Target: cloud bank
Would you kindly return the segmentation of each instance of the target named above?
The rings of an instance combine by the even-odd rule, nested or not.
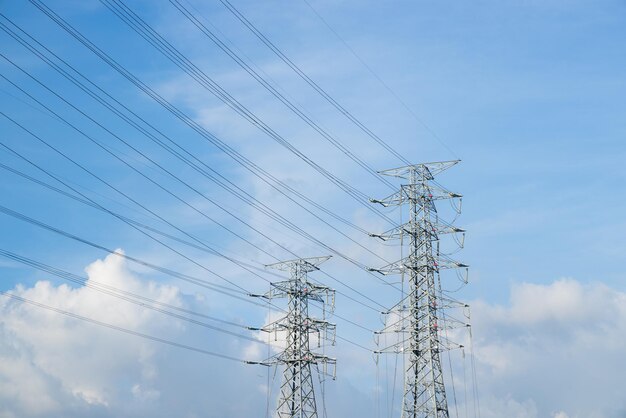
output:
[[[265,369],[231,363],[123,334],[2,297],[0,304],[0,417],[123,417],[137,416],[226,417],[265,416],[267,374]],[[598,283],[584,284],[572,279],[560,279],[548,285],[523,283],[512,286],[509,304],[495,305],[479,301],[473,303],[473,320],[482,417],[557,418],[591,417],[616,418],[625,416],[626,406],[623,396],[623,373],[626,368],[626,293]],[[12,293],[22,297],[135,331],[240,357],[252,355],[263,356],[265,348],[253,349],[249,342],[240,342],[83,287],[76,288],[40,280],[32,287],[17,286]],[[162,302],[207,313],[212,309],[204,299],[182,293],[178,288],[141,279],[118,257],[110,256],[85,268],[90,280],[140,294]],[[328,416],[346,416],[357,407],[362,417],[377,417],[372,404],[374,385],[362,385],[363,376],[352,363],[358,362],[362,370],[375,369],[371,358],[365,355],[341,362],[350,351],[345,346],[337,351],[341,372],[338,381],[325,384]],[[458,416],[465,416],[465,406],[461,403]]]

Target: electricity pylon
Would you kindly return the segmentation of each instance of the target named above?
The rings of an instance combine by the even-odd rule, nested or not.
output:
[[[325,340],[334,345],[336,326],[324,320],[326,313],[334,311],[334,290],[308,281],[307,273],[318,270],[317,266],[330,258],[329,256],[286,261],[266,266],[267,267],[289,272],[290,280],[273,283],[270,291],[262,296],[267,299],[288,298],[288,310],[285,316],[263,327],[263,331],[273,333],[277,337],[279,333],[286,335],[286,345],[283,351],[269,359],[258,363],[268,366],[284,365],[283,379],[281,385],[281,391],[276,411],[279,418],[318,418],[312,371],[313,365],[319,373],[335,377],[336,360],[312,351],[310,345],[310,335],[316,335],[318,349]],[[318,301],[322,306],[323,315],[321,319],[309,317],[309,300]]]
[[[405,354],[404,389],[401,418],[449,418],[449,413],[441,362],[440,353],[452,344],[440,332],[446,326],[467,326],[454,320],[448,325],[443,309],[462,305],[451,299],[443,296],[439,274],[441,269],[468,267],[440,253],[439,234],[461,234],[465,231],[438,219],[435,201],[446,199],[460,199],[460,195],[448,191],[434,182],[434,176],[460,162],[448,161],[412,165],[383,171],[380,174],[408,180],[408,184],[402,184],[399,191],[384,199],[371,201],[387,207],[408,205],[409,217],[407,222],[381,234],[370,234],[383,240],[399,239],[404,244],[408,239],[408,255],[400,260],[378,269],[369,269],[384,274],[401,274],[408,279],[408,292],[405,298],[396,305],[400,318],[378,333],[393,332],[400,336],[399,341],[377,352],[395,352]]]

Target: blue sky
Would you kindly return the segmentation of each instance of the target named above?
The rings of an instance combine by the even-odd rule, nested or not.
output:
[[[583,319],[561,315],[582,294],[596,295],[598,317],[618,318],[612,329],[626,328],[626,320],[617,302],[624,296],[624,179],[626,90],[625,3],[617,1],[429,2],[319,1],[310,3],[414,113],[415,117],[359,62],[303,1],[233,2],[255,25],[324,89],[409,160],[415,162],[461,159],[462,163],[441,175],[440,183],[465,196],[459,224],[468,230],[465,250],[454,256],[471,266],[470,284],[457,295],[478,307],[475,328],[479,374],[485,393],[485,416],[621,416],[600,406],[555,396],[560,405],[521,383],[522,376],[493,360],[529,334],[549,347],[548,328]],[[389,227],[235,113],[159,54],[98,1],[48,1],[49,6],[130,71],[211,132],[263,168],[335,212],[376,233]],[[27,1],[0,2],[2,13],[93,81],[219,172],[322,241],[374,268],[383,263],[265,186],[141,92],[68,35]],[[285,108],[186,20],[168,1],[132,1],[127,4],[205,72],[305,154],[370,197],[383,197],[390,193]],[[0,109],[133,198],[204,241],[256,264],[274,260],[215,226],[46,113],[6,81],[0,79]],[[2,170],[2,205],[98,243],[192,275],[203,276],[207,273],[108,215],[73,202]],[[179,162],[82,93],[1,31],[2,53],[72,103],[212,199],[301,256],[324,255],[328,252],[284,230]],[[375,169],[393,168],[401,163],[342,117],[268,50],[217,1],[188,0],[206,20],[320,124]],[[174,181],[53,96],[6,61],[0,60],[0,72],[98,141],[102,141],[156,181],[276,257],[291,258],[289,254],[237,222],[191,190]],[[39,143],[3,117],[1,141],[39,163],[107,207],[177,235],[181,235]],[[1,215],[1,248],[77,273],[106,254]],[[128,265],[144,281],[180,287],[182,304],[194,304],[200,299],[215,315],[257,325],[268,319],[257,308],[223,299],[194,286]],[[356,399],[371,399],[375,369],[366,353],[348,361],[329,403],[339,409],[338,394],[352,393]],[[336,256],[323,270],[390,307],[397,297],[390,289]],[[265,292],[268,284],[221,259],[187,248],[184,252],[253,292]],[[1,289],[30,288],[39,280],[61,281],[3,259]],[[375,329],[379,326],[377,315],[338,295],[338,314]],[[356,241],[390,259],[398,257],[398,250],[331,222]],[[340,334],[371,348],[371,334],[337,321]],[[108,410],[79,405],[64,413],[80,415],[84,406],[96,417],[118,410],[121,397],[110,396]],[[1,149],[0,162],[45,180],[45,176]],[[525,304],[554,303],[542,319],[522,319]],[[571,357],[587,361],[587,342],[567,334],[563,341],[582,345]],[[41,367],[58,385],[60,401],[72,380]],[[536,342],[526,360],[550,363],[552,352],[541,353]],[[173,350],[155,353],[154,366],[166,367],[157,360],[186,356]],[[182,338],[209,347],[197,331],[184,331]],[[93,387],[123,387],[114,374]],[[609,359],[626,342],[621,339],[606,353]],[[340,363],[351,347],[338,347],[335,353]],[[602,337],[605,323],[590,326]],[[570,366],[566,363],[555,366],[555,376]],[[149,412],[150,396],[138,396]],[[220,416],[241,416],[225,408]],[[13,414],[26,414],[16,402]],[[250,402],[264,402],[262,392]]]

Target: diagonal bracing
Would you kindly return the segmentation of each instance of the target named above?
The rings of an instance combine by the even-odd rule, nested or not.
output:
[[[313,382],[313,368],[335,378],[335,370],[336,360],[311,350],[311,336],[316,335],[318,348],[322,341],[328,341],[334,345],[336,326],[324,320],[326,313],[334,311],[334,290],[311,282],[306,278],[309,272],[319,270],[318,265],[331,257],[321,257],[291,260],[268,265],[267,267],[289,272],[291,277],[287,280],[273,283],[270,291],[261,297],[268,299],[284,298],[288,300],[287,315],[266,325],[262,330],[269,333],[285,335],[286,344],[284,350],[266,361],[256,363],[268,366],[284,365],[283,376],[276,413],[278,418],[318,418],[315,392]],[[319,302],[323,308],[322,320],[309,315],[309,300]]]
[[[448,161],[412,165],[383,171],[381,174],[408,180],[408,184],[402,184],[399,191],[384,199],[371,201],[386,206],[408,206],[409,218],[407,222],[384,233],[370,235],[385,240],[400,240],[408,245],[408,255],[381,268],[371,269],[385,275],[392,274],[401,274],[408,279],[408,295],[394,307],[397,317],[380,333],[395,332],[399,336],[396,342],[377,351],[403,353],[405,357],[404,388],[401,418],[448,418],[449,414],[440,353],[454,345],[440,332],[447,327],[466,326],[449,320],[443,314],[445,307],[464,306],[451,299],[443,297],[439,276],[440,270],[468,267],[440,253],[439,234],[463,234],[463,230],[439,219],[435,202],[446,199],[461,199],[460,195],[450,192],[436,183],[434,179],[435,175],[455,165],[459,161]]]

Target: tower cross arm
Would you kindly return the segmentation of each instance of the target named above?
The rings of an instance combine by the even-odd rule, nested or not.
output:
[[[333,256],[323,256],[321,257],[314,257],[298,259],[283,261],[276,263],[265,265],[266,268],[270,268],[282,271],[293,271],[294,269],[298,269],[302,272],[309,272],[319,270],[319,265],[328,260]]]
[[[421,233],[428,235],[432,240],[436,240],[440,234],[446,234],[463,233],[465,230],[443,221],[436,222],[429,222],[424,225],[419,225],[416,229],[410,221],[390,229],[382,233],[377,234],[375,233],[370,233],[369,236],[381,239],[381,240],[386,241],[395,239],[399,239],[403,236],[415,236]]]
[[[405,200],[404,195],[402,190],[394,193],[386,197],[381,199],[377,199],[371,198],[369,199],[371,203],[375,203],[380,204],[385,207],[402,205]]]
[[[436,175],[459,163],[461,160],[450,160],[452,161],[433,162],[423,163],[394,168],[381,171],[377,173],[388,176],[410,179],[411,175],[414,174],[420,175],[427,178],[428,180],[432,180]]]

